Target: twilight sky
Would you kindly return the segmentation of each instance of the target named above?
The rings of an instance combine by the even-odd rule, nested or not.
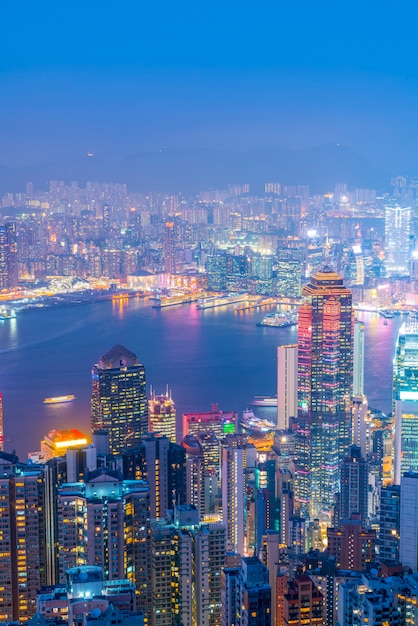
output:
[[[217,148],[240,149],[264,146],[279,146],[298,149],[335,142],[356,150],[375,165],[393,173],[418,172],[418,48],[416,32],[418,5],[411,0],[332,0],[241,0],[112,0],[3,0],[1,5],[0,72],[0,165],[18,166],[92,153],[102,158],[118,158],[149,150],[189,148]]]

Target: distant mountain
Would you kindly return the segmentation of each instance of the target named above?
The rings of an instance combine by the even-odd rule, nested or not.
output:
[[[286,184],[309,184],[313,193],[321,193],[332,190],[336,183],[347,183],[349,187],[388,188],[389,174],[378,169],[360,155],[348,147],[330,144],[303,150],[296,151],[278,147],[254,148],[243,151],[205,149],[145,151],[129,155],[121,159],[106,159],[95,157],[68,158],[19,168],[0,166],[0,194],[10,191],[24,191],[26,182],[32,181],[37,189],[47,189],[49,180],[78,181],[81,186],[90,181],[127,183],[129,190],[142,192],[159,191],[193,193],[211,188],[221,189],[232,183],[249,183],[254,191],[261,192],[265,181],[276,181]]]

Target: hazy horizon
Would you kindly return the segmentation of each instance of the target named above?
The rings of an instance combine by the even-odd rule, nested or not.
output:
[[[90,152],[107,165],[128,160],[135,154],[202,150],[239,151],[272,147],[293,151],[303,151],[326,145],[341,144],[387,175],[418,173],[418,123],[418,59],[414,47],[414,26],[418,8],[409,0],[396,12],[391,2],[372,3],[350,2],[307,2],[290,3],[212,2],[209,6],[186,2],[135,3],[87,2],[73,1],[70,6],[49,1],[34,5],[26,1],[2,8],[4,27],[0,44],[0,69],[2,92],[0,103],[0,166],[13,170],[82,159]]]

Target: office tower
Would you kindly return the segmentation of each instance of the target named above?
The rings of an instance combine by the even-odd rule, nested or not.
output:
[[[248,470],[255,467],[256,452],[255,447],[248,443],[246,436],[240,435],[229,435],[222,441],[221,462],[222,488],[222,509],[223,521],[226,527],[227,537],[227,550],[242,555],[247,554],[247,549],[245,533],[246,501],[246,493]]]
[[[341,521],[339,528],[327,528],[328,545],[328,549],[330,556],[335,558],[337,567],[346,570],[352,570],[361,571],[366,569],[375,560],[376,533],[374,530],[364,529],[359,515],[353,515],[350,519]]]
[[[42,584],[46,584],[45,559],[46,560],[44,510],[44,486],[41,467],[22,465],[15,455],[0,452],[0,515],[1,521],[0,544],[0,619],[6,622],[27,620],[34,615],[36,608],[35,604],[36,592]]]
[[[385,263],[388,268],[395,272],[406,271],[409,266],[410,227],[411,211],[410,207],[402,207],[397,204],[393,204],[385,206]]]
[[[414,573],[418,570],[418,473],[410,472],[401,477],[400,486],[400,544],[399,559],[403,566],[411,568]]]
[[[349,256],[350,260],[349,271],[351,278],[351,286],[357,285],[362,287],[364,284],[365,276],[364,259],[362,250],[361,245],[353,245],[351,252]]]
[[[157,432],[167,436],[172,443],[176,443],[176,412],[175,405],[170,393],[167,390],[166,394],[158,395],[152,394],[151,398],[148,403],[149,428],[150,432]]]
[[[408,471],[418,472],[418,401],[403,401],[395,400],[395,455],[394,480],[395,484],[400,484],[401,476]]]
[[[294,249],[288,248],[278,250],[276,263],[277,291],[278,296],[293,298],[300,298],[302,289],[302,276],[304,263],[303,258],[303,252],[299,249]]]
[[[395,417],[395,483],[400,484],[401,475],[411,469],[418,470],[418,323],[414,320],[410,320],[403,324],[399,330],[395,353],[393,372],[393,410]]]
[[[168,453],[168,496],[171,503],[171,508],[175,504],[182,505],[189,501],[187,498],[187,479],[186,456],[186,451],[182,446],[175,443],[170,442]]]
[[[347,520],[354,514],[358,514],[362,523],[366,524],[368,517],[368,464],[361,454],[361,449],[356,446],[351,446],[347,455],[343,459],[341,465],[341,489],[339,501],[340,506],[339,515],[339,520]]]
[[[116,345],[108,352],[101,357],[98,364],[93,366],[92,373],[91,421],[93,433],[98,430],[108,430],[110,450],[111,454],[117,454],[128,448],[136,447],[142,436],[148,432],[148,409],[147,405],[145,371],[144,366],[139,363],[136,355],[120,345]]]
[[[185,413],[182,417],[183,429],[183,437],[189,434],[195,434],[202,432],[212,431],[218,439],[222,439],[226,435],[236,432],[238,425],[238,414],[234,411],[225,411],[219,410],[217,404],[212,404],[212,411],[204,412]]]
[[[289,581],[287,591],[284,595],[283,602],[283,615],[284,617],[283,626],[301,626],[304,624],[315,625],[323,625],[325,617],[325,606],[324,597],[308,575],[300,575]]]
[[[367,457],[372,451],[371,423],[371,417],[366,396],[356,396],[358,397],[353,397],[351,405],[352,421],[352,443],[360,448],[363,457]]]
[[[399,562],[400,523],[400,485],[389,485],[381,487],[380,493],[379,529],[377,537],[377,543],[380,562]]]
[[[176,274],[175,244],[174,222],[170,221],[165,223],[164,236],[164,269],[166,273],[171,274]]]
[[[227,253],[223,250],[215,249],[212,254],[207,257],[206,269],[208,280],[208,289],[212,291],[225,291],[227,287]]]
[[[279,430],[288,430],[290,425],[291,418],[297,417],[297,345],[286,345],[277,347],[277,424]]]
[[[352,393],[353,397],[360,397],[364,396],[364,369],[365,347],[365,328],[363,322],[355,320],[354,324],[353,359],[353,388]]]
[[[64,456],[69,449],[79,448],[87,446],[89,442],[87,436],[76,429],[62,430],[59,431],[54,429],[47,434],[41,442],[41,452],[44,456],[45,460],[49,460],[56,457]]]
[[[299,308],[298,327],[298,426],[296,442],[295,481],[295,500],[302,515],[328,519],[333,504],[334,496],[339,490],[339,464],[351,441],[350,424],[351,420],[349,403],[352,393],[353,327],[351,291],[344,287],[341,277],[328,266],[314,274],[302,291],[306,302]]]

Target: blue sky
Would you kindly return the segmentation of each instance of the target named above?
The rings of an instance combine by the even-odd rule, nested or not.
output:
[[[198,1],[190,2],[158,0],[62,1],[3,0],[1,10],[2,31],[0,41],[0,165],[19,165],[91,151],[102,156],[122,156],[164,146],[172,148],[222,148],[243,149],[254,146],[275,145],[298,149],[333,142],[352,147],[381,167],[395,171],[412,170],[418,162],[418,55],[416,40],[418,9],[413,2],[343,1]]]

